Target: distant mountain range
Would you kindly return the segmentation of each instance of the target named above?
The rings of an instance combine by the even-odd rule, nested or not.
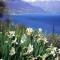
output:
[[[42,8],[33,6],[28,3],[24,2],[20,0],[16,2],[12,1],[8,2],[7,0],[6,4],[7,2],[7,6],[9,9],[10,14],[15,14],[28,13],[40,13],[38,12],[43,13],[45,12]]]
[[[42,14],[40,13],[45,14],[55,14],[53,15],[57,14],[60,14],[60,1],[55,1],[51,2],[53,1],[47,2],[40,2],[32,3],[30,4],[21,0],[7,0],[6,3],[9,10],[10,14],[14,14],[12,15],[27,13],[25,14],[30,13],[38,13]]]

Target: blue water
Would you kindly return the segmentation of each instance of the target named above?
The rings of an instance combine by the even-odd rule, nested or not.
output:
[[[60,15],[55,15],[57,16],[52,15],[54,16],[48,15],[39,15],[33,14],[35,15],[26,14],[28,15],[16,15],[10,16],[14,24],[22,24],[28,27],[37,28],[42,28],[44,32],[48,33],[52,33],[53,31],[53,24],[54,26],[54,33],[60,34]]]

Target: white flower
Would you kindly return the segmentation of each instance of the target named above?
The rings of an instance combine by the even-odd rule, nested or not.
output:
[[[16,48],[12,47],[9,54],[11,56],[15,54],[16,52],[15,53],[15,49]]]
[[[55,60],[59,60],[59,59],[58,55],[55,59]]]
[[[2,59],[0,59],[0,60],[4,60]]]
[[[45,38],[44,36],[44,44],[48,43],[46,36]]]
[[[16,37],[14,41],[13,39],[11,43],[16,43],[17,39]]]
[[[56,53],[52,50],[51,53],[52,54]]]
[[[45,59],[48,55],[49,54],[45,54],[42,56],[42,60],[46,60]]]
[[[22,41],[21,39],[21,43],[24,43],[23,39]]]
[[[27,53],[31,53],[33,50],[33,45],[29,44],[28,48]]]
[[[56,55],[55,52],[56,51],[51,51],[51,55],[52,53],[54,57]]]
[[[38,41],[42,40],[42,38],[38,38],[37,41],[40,42]]]
[[[10,38],[13,36],[15,36],[15,31],[10,31],[7,33],[10,33],[6,35]]]
[[[55,55],[57,48],[58,47],[53,47],[51,53],[51,55],[52,53],[54,57],[56,54]]]
[[[9,33],[13,36],[15,36],[15,31],[9,31]]]
[[[27,38],[25,34],[23,34],[21,40],[21,44],[25,42]]]
[[[1,35],[3,33],[1,32],[0,32]]]
[[[42,32],[42,28],[37,29],[40,31],[38,32]]]
[[[16,42],[16,45],[18,45],[18,42]]]
[[[60,55],[60,49],[58,49],[59,53]]]
[[[53,46],[52,42],[51,45],[48,47],[52,48]]]
[[[56,52],[57,51],[57,47],[55,47],[52,49]]]
[[[27,28],[26,31],[27,35],[31,35],[33,31],[33,29],[31,28]]]

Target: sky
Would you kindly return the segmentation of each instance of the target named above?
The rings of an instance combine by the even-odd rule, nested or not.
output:
[[[40,2],[44,2],[55,1],[60,1],[60,0],[21,0],[29,3]]]

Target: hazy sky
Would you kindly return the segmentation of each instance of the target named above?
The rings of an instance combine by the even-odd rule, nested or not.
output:
[[[60,0],[21,0],[29,3],[39,2],[43,2],[54,1],[60,1]]]
[[[20,6],[23,8],[23,7],[26,7],[27,2],[29,7],[30,7],[29,5],[33,6],[34,7],[42,8],[46,13],[48,13],[48,14],[54,14],[55,15],[55,14],[59,14],[60,15],[60,0],[6,0],[6,2],[11,2],[7,4],[8,7],[11,8],[11,7],[15,7],[17,11],[19,10],[17,8],[19,6],[20,9]],[[22,1],[22,5],[21,5],[21,1]],[[14,8],[12,8],[13,10]],[[32,8],[32,9],[34,9]],[[20,6],[19,5],[20,5]],[[10,7],[9,6],[10,6]],[[21,10],[20,11],[21,11]],[[40,12],[39,13],[40,13]]]

